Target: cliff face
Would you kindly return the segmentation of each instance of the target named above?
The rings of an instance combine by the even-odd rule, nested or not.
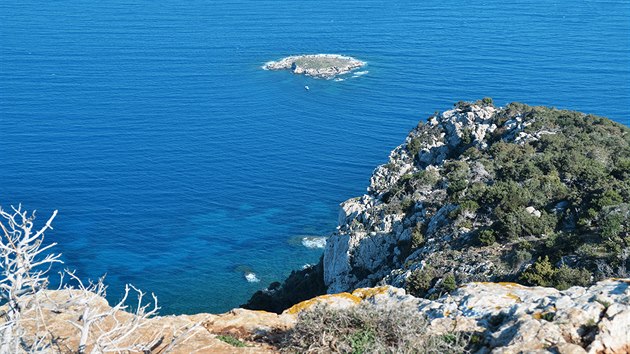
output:
[[[414,204],[406,207],[414,207],[414,215],[407,215],[408,211],[389,202],[392,195],[401,192],[394,189],[403,177],[423,170],[437,174],[444,162],[459,146],[464,134],[473,134],[474,143],[480,146],[486,145],[484,137],[498,128],[491,119],[497,110],[490,106],[475,106],[466,112],[460,109],[449,110],[438,117],[432,117],[427,124],[414,129],[406,139],[404,143],[391,152],[388,163],[377,168],[372,175],[367,195],[341,203],[338,232],[330,238],[324,253],[324,279],[329,292],[333,293],[358,287],[372,285],[387,276],[394,269],[401,266],[407,256],[403,245],[410,243],[415,225],[419,222],[427,223],[429,230],[427,236],[434,244],[440,240],[433,237],[438,228],[446,223],[446,214],[453,209],[454,205],[446,205],[432,213],[424,207],[427,202],[443,198],[443,190],[422,186],[414,191]],[[513,126],[514,133],[519,128],[518,121]]]
[[[406,288],[417,296],[437,296],[457,284],[473,281],[516,280],[530,284],[565,288],[572,285],[586,285],[597,279],[612,276],[628,276],[630,253],[630,134],[628,128],[605,119],[574,112],[512,104],[503,109],[493,107],[490,99],[474,103],[458,103],[455,108],[429,118],[426,123],[421,122],[390,155],[388,163],[378,167],[372,175],[367,194],[342,202],[337,230],[328,241],[323,257],[324,281],[330,294],[378,284],[390,284]]]

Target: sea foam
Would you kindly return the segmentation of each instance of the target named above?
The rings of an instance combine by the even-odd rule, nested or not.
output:
[[[304,247],[311,248],[311,249],[318,248],[323,249],[326,245],[327,237],[307,236],[302,238],[302,242],[301,242]]]
[[[260,281],[260,280],[255,273],[250,272],[245,274],[245,278],[248,282],[253,283],[261,282]]]

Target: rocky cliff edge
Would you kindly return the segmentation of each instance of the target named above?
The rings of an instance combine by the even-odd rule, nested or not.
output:
[[[481,353],[547,353],[627,353],[630,349],[630,279],[612,279],[597,283],[590,287],[574,287],[561,291],[552,288],[528,287],[512,283],[471,283],[435,300],[417,298],[407,294],[403,289],[387,286],[357,289],[352,292],[323,295],[297,304],[279,315],[262,311],[237,309],[221,315],[201,314],[189,316],[160,316],[152,318],[129,342],[139,342],[161,336],[151,352],[162,353],[275,353],[281,350],[283,341],[300,319],[300,314],[322,305],[338,310],[347,309],[361,304],[373,307],[384,316],[392,313],[391,309],[406,305],[417,310],[417,315],[428,319],[427,334],[444,335],[450,333],[465,333],[470,340],[469,349]],[[32,313],[33,318],[23,320],[34,325],[26,326],[25,342],[34,334],[44,332],[56,340],[51,352],[69,352],[78,339],[77,329],[69,323],[83,315],[79,308],[58,306],[71,295],[67,290],[49,291],[44,296],[52,302],[43,301],[40,313]],[[94,308],[106,309],[110,305],[102,298],[94,298]],[[102,322],[100,330],[105,330],[115,322],[110,319]],[[133,315],[120,311],[115,316],[119,320]],[[46,327],[35,327],[35,323],[45,323]]]

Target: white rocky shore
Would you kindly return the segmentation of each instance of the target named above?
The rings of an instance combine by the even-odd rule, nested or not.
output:
[[[299,55],[286,57],[280,60],[267,62],[262,68],[266,70],[290,70],[295,74],[301,74],[316,78],[331,79],[339,75],[343,75],[366,65],[366,63],[352,57],[334,54],[312,54],[308,55]]]

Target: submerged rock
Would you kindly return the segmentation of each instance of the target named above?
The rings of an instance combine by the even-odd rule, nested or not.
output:
[[[290,70],[295,74],[302,74],[316,78],[331,79],[339,75],[345,74],[355,69],[365,66],[367,63],[351,57],[334,54],[312,54],[310,55],[305,55],[289,56],[277,61],[273,61],[266,63],[262,68],[266,70]]]

